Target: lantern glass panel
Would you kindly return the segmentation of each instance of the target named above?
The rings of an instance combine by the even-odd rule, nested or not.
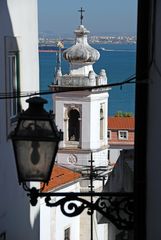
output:
[[[37,181],[48,182],[50,177],[51,171],[54,164],[55,154],[56,149],[58,144],[56,142],[40,141],[30,141],[14,140],[14,147],[16,148],[17,156],[16,161],[17,159],[17,168],[20,182],[31,181]]]
[[[47,112],[43,107],[44,103],[47,101],[39,97],[34,97],[26,100],[29,104],[29,108],[22,112],[19,117],[17,126],[14,131],[10,134],[10,138],[12,139],[17,167],[19,182],[34,181],[39,181],[47,183],[49,180],[54,163],[57,151],[58,151],[58,145],[63,136],[61,131],[58,132],[57,128],[54,121],[52,114]]]
[[[53,130],[51,126],[50,121],[36,120],[21,120],[18,131],[17,132],[17,136],[30,137],[40,137],[38,138],[45,137],[52,137],[52,138],[56,136],[56,132],[53,132]]]

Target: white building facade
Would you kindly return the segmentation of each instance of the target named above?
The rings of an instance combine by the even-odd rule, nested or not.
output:
[[[1,97],[13,97],[12,93],[17,94],[24,92],[39,91],[38,42],[37,11],[37,0],[28,1],[22,0],[2,0],[0,3],[0,92],[5,94]],[[18,181],[15,162],[12,148],[10,140],[8,138],[10,132],[15,127],[17,114],[21,109],[25,109],[26,107],[25,99],[15,98],[8,99],[0,99],[0,115],[1,119],[0,130],[0,151],[1,155],[0,160],[0,186],[3,194],[1,194],[0,215],[0,239],[14,240],[31,239],[39,239],[39,207],[33,208],[29,204],[29,200],[26,195],[26,192],[19,186]]]
[[[40,240],[56,240],[60,239],[61,240],[68,239],[68,238],[72,240],[76,239],[80,240],[80,216],[79,216],[72,218],[65,216],[61,211],[59,206],[57,207],[49,208],[51,207],[46,207],[46,204],[44,200],[45,199],[41,199],[40,206]],[[56,190],[56,192],[78,192],[79,190],[79,183],[72,183],[67,186],[61,187],[60,190]],[[53,201],[53,202],[58,201],[62,198],[60,197],[56,197]]]
[[[53,98],[55,108],[54,110],[56,117],[56,123],[60,129],[64,132],[64,139],[61,143],[57,159],[59,163],[68,165],[72,164],[81,165],[89,165],[89,160],[91,160],[91,152],[93,153],[94,165],[98,166],[102,165],[107,166],[107,148],[108,142],[106,133],[107,129],[108,101],[108,89],[102,89],[98,88],[94,89],[89,89],[89,87],[95,87],[107,84],[107,77],[104,69],[100,70],[100,74],[96,74],[93,69],[93,64],[98,60],[100,56],[99,52],[88,44],[87,37],[89,31],[81,24],[75,31],[76,36],[75,45],[64,51],[63,54],[64,58],[69,62],[69,73],[62,76],[61,70],[57,71],[56,82],[56,87],[69,91],[54,94],[54,100]],[[55,87],[54,84],[51,88]]]
[[[76,36],[74,45],[64,51],[63,54],[64,58],[69,62],[69,73],[62,75],[60,64],[57,68],[56,83],[52,84],[50,89],[60,89],[60,92],[58,92],[53,95],[54,109],[56,125],[64,132],[64,140],[60,143],[57,158],[57,163],[64,166],[81,172],[81,169],[88,168],[88,171],[92,160],[93,167],[107,167],[108,165],[107,155],[108,151],[107,126],[108,106],[108,89],[103,86],[107,84],[107,77],[104,69],[100,70],[99,74],[94,73],[93,64],[98,60],[100,56],[99,52],[88,44],[87,34],[90,32],[81,24],[74,32]],[[85,240],[90,239],[92,233],[95,240],[104,240],[108,239],[108,229],[107,224],[98,225],[95,214],[93,216],[92,223],[93,229],[91,234],[91,218],[85,210],[79,217],[73,218],[71,223],[76,229],[79,228],[77,238],[69,238],[72,239]],[[89,191],[90,182],[80,179],[79,184],[79,191]],[[101,191],[102,187],[102,181],[93,181],[95,191],[96,189]],[[55,214],[55,224],[57,224],[57,216]],[[59,238],[54,239],[62,239],[59,234]],[[64,225],[61,226],[64,230]]]
[[[134,141],[135,133],[134,135],[135,129],[135,118],[133,117],[108,117],[108,131],[107,133],[109,146],[108,153],[108,157],[109,163],[110,165],[114,165],[117,161],[120,156],[122,150],[129,149],[134,149]]]

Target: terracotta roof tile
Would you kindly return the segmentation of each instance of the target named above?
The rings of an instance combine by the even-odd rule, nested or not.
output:
[[[134,117],[108,117],[108,128],[109,130],[112,129],[120,130],[118,129],[127,130],[125,129],[130,130],[134,130],[135,126],[135,121]]]
[[[81,174],[75,172],[66,168],[59,166],[55,165],[52,172],[50,180],[47,186],[46,184],[45,187],[43,190],[44,192],[49,191],[55,188],[59,187],[63,185],[71,182],[75,180],[76,180],[81,177]]]

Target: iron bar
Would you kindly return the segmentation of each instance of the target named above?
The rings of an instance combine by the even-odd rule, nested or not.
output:
[[[133,198],[134,197],[134,193],[132,192],[96,192],[92,191],[94,192],[39,192],[37,193],[38,197],[45,197],[49,195],[52,197],[62,197],[60,196],[69,197],[67,196],[72,197],[70,196],[75,197],[92,197],[90,196],[97,197],[109,197],[107,196],[112,197],[129,197]]]

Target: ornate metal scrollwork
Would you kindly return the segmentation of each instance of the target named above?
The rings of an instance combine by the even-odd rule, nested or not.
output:
[[[129,196],[118,197],[114,196],[108,196],[106,197],[102,197],[98,198],[96,202],[94,203],[95,207],[95,211],[96,210],[115,225],[118,229],[122,229],[127,230],[132,229],[134,224],[134,199],[129,197]]]
[[[35,206],[37,202],[38,197],[45,197],[46,206],[51,207],[55,207],[59,206],[63,214],[68,217],[74,217],[80,215],[87,208],[87,214],[91,215],[95,211],[99,212],[102,216],[106,218],[111,222],[119,229],[126,230],[133,229],[134,221],[134,199],[132,193],[97,193],[93,192],[77,193],[46,193],[38,191],[36,188],[32,188],[28,194],[30,197],[30,201],[33,206]],[[58,200],[52,199],[55,197],[62,197]],[[92,197],[92,203],[89,199],[89,197]],[[88,199],[85,198],[88,197]]]
[[[86,200],[82,198],[69,196],[69,197],[67,196],[55,202],[51,202],[51,198],[46,197],[45,200],[47,206],[51,207],[55,207],[60,206],[60,208],[62,212],[65,216],[72,217],[74,217],[80,215],[85,209],[90,207],[90,203]]]

